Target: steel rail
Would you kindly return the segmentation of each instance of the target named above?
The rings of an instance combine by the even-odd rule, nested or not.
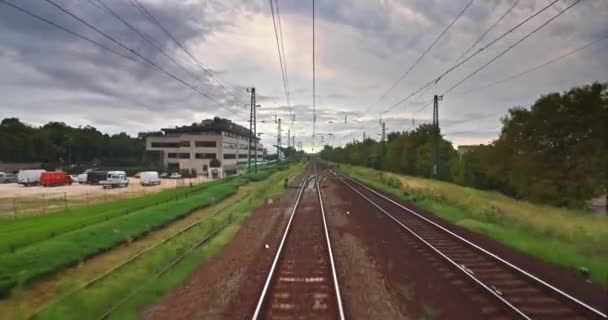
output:
[[[500,262],[518,273],[523,275],[546,288],[556,293],[560,296],[568,300],[590,312],[596,315],[604,318],[608,318],[606,314],[578,299],[572,296],[532,274],[509,262],[495,254],[475,244],[459,235],[436,223],[416,212],[408,208],[363,184],[339,172],[338,173],[339,175],[347,179],[369,191],[389,202],[412,214],[435,227],[475,249]],[[352,186],[343,181],[348,186],[352,189],[355,190]],[[361,192],[356,191],[361,195]]]
[[[349,184],[343,181],[343,183],[359,195],[400,226],[411,234],[416,238],[451,264],[472,280],[477,284],[497,298],[509,308],[524,319],[528,320],[532,320],[532,319],[500,295],[494,290],[480,280],[442,252],[416,233],[410,228],[406,226],[373,201],[364,195]]]
[[[252,319],[255,320],[259,317],[263,305],[266,300],[266,296],[272,280],[274,278],[275,270],[282,252],[283,247],[290,229],[292,222],[301,199],[304,191],[310,179],[310,167],[305,177],[304,178],[297,197],[291,212],[290,217],[287,224],[271,266],[263,288],[257,303]]]
[[[152,276],[154,277],[141,285],[142,286],[137,287],[130,292],[117,303],[113,305],[97,318],[97,320],[105,319],[132,297],[146,287],[152,279],[156,279],[164,274],[194,250],[211,240],[215,238],[215,236],[221,232],[232,223],[232,214],[229,214],[229,220],[211,233],[204,236],[191,246],[182,254],[176,257],[171,261],[161,270]],[[215,216],[219,212],[235,204],[249,196],[249,193],[218,210],[211,216],[205,219],[205,221]],[[185,228],[189,229],[203,221],[200,221]],[[302,185],[303,186],[307,185],[307,180],[303,180]],[[180,234],[184,231],[183,229]]]
[[[321,191],[321,184],[324,178],[326,178],[329,174],[328,172],[318,180],[317,185],[317,191],[319,199],[323,221],[324,232],[327,245],[331,268],[334,285],[334,287],[336,294],[336,298],[339,314],[339,319],[343,320],[347,318],[345,318],[341,295],[333,255],[333,253],[326,221],[326,216],[324,208],[323,199]]]

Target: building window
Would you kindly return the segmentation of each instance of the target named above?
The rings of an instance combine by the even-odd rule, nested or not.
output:
[[[223,157],[225,159],[236,159],[236,154],[224,154]]]
[[[190,141],[180,141],[179,146],[182,147],[189,147],[191,146]]]
[[[238,157],[239,159],[248,158],[248,154],[239,154]]]
[[[190,153],[168,153],[167,156],[168,158],[173,159],[190,159]]]
[[[214,153],[196,153],[195,156],[196,159],[212,159],[216,158],[216,154]]]
[[[207,166],[206,164],[202,166],[202,170],[203,172],[207,172],[208,170],[208,164]]]
[[[178,148],[180,144],[179,143],[171,142],[152,142],[151,145],[152,148]]]
[[[237,145],[232,143],[223,143],[223,148],[228,149],[236,149],[237,147]]]
[[[195,144],[196,147],[211,147],[215,148],[217,146],[216,141],[196,141]]]

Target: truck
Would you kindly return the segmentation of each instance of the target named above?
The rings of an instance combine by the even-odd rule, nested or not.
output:
[[[99,184],[103,186],[103,188],[126,187],[127,187],[129,182],[125,172],[123,171],[108,171],[107,174],[106,179],[99,182]]]
[[[46,172],[42,172],[40,176],[40,184],[45,187],[60,186],[69,184],[71,185],[73,181],[71,177],[65,172],[61,171],[48,171]]]
[[[27,170],[21,170],[18,172],[17,181],[20,184],[27,187],[28,186],[38,185],[40,182],[40,177],[43,172],[46,172],[46,170],[40,169],[31,169]]]
[[[144,186],[160,185],[161,183],[158,172],[154,171],[145,171],[147,172],[142,172],[139,174],[140,182],[141,185]]]
[[[105,180],[107,179],[108,173],[110,171],[98,170],[92,170],[94,171],[89,171],[87,174],[86,182],[87,184],[96,185],[100,184],[100,181]]]

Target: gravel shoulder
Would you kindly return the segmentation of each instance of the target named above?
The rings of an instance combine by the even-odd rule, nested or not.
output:
[[[253,312],[259,291],[265,280],[268,269],[280,240],[281,232],[284,228],[290,213],[292,205],[299,190],[293,186],[279,197],[272,198],[263,206],[253,211],[249,218],[245,221],[231,241],[217,254],[208,259],[180,286],[167,294],[141,313],[141,319],[247,319]]]
[[[337,195],[337,184],[325,182],[323,190],[330,237],[336,263],[337,273],[346,314],[349,318],[360,319],[409,319],[406,305],[401,306],[400,297],[389,291],[388,279],[383,275],[357,232],[358,227],[351,218],[347,200]]]

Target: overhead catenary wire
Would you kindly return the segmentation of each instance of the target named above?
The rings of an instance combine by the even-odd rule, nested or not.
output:
[[[51,0],[44,0],[60,10],[103,36],[136,56],[143,61],[142,64],[162,74],[164,74],[177,81],[210,100],[219,106],[233,113],[233,111],[228,108],[206,93],[196,88],[187,82],[162,68],[152,61],[142,55],[137,51],[128,47],[119,41],[89,23],[65,8]],[[1,0],[5,3],[9,3],[7,1]],[[21,9],[24,13],[27,10]],[[135,59],[131,60],[141,62]],[[13,7],[17,7],[13,5]]]
[[[519,23],[496,38],[486,45],[479,49],[469,56],[446,70],[438,76],[433,78],[433,79],[409,95],[394,104],[390,107],[383,111],[381,114],[384,114],[392,110],[404,102],[408,100],[413,96],[427,87],[437,83],[445,76],[456,69],[464,64],[483,51],[484,51],[516,30],[520,27],[528,22],[552,6],[560,0],[553,0],[553,1],[530,16],[523,20]]]
[[[367,108],[365,113],[382,101],[407,75],[417,66],[428,53],[438,42],[441,39],[472,4],[475,0],[470,0],[467,4],[451,22],[435,39],[427,48],[417,59],[401,76],[389,89],[384,92],[378,100]]]
[[[555,15],[537,27],[501,52],[490,60],[474,71],[466,76],[446,90],[440,95],[444,96],[456,88],[479,72],[502,56],[525,40],[532,35],[537,32],[544,27],[571,8],[580,2],[582,0],[575,0],[572,4],[561,10]],[[420,112],[431,104],[427,104],[417,111],[414,115]],[[541,66],[537,66],[538,69]],[[543,64],[545,65],[549,63]],[[528,71],[531,72],[531,70]]]
[[[522,71],[511,75],[496,81],[471,89],[464,91],[454,92],[454,94],[464,94],[494,86],[520,77],[554,63],[571,56],[599,43],[608,39],[608,35],[604,36],[587,43],[586,44],[568,52],[546,61],[541,63],[537,65]]]
[[[312,82],[313,88],[312,92],[313,108],[313,123],[312,144],[313,151],[314,153],[315,144],[316,122],[316,73],[315,50],[315,0],[312,0],[312,71],[313,77]]]
[[[543,23],[520,39],[508,47],[493,58],[459,81],[446,90],[442,95],[445,95],[453,90],[482,70],[495,61],[501,57],[509,51],[537,32],[544,27],[580,2],[582,0],[577,0],[565,8],[561,10],[555,15]]]
[[[277,13],[275,18],[275,3],[273,3],[273,0],[269,0],[271,11],[273,25],[276,43],[279,62],[285,95],[287,105],[291,114],[291,108],[289,96],[288,84],[286,67],[286,63],[284,49],[282,38],[282,32],[280,29],[280,23],[281,22],[277,23],[278,13],[278,2],[276,7]]]
[[[92,4],[104,11],[107,12],[116,19],[120,21],[130,29],[134,32],[152,47],[156,49],[168,59],[177,66],[183,71],[191,77],[196,80],[200,81],[202,77],[198,77],[188,70],[178,62],[170,55],[157,43],[144,34],[144,33],[134,26],[128,22],[121,16],[107,5],[105,4],[103,0],[87,0]]]
[[[292,108],[289,88],[289,81],[287,65],[286,52],[284,46],[281,18],[279,8],[278,0],[275,0],[275,4],[277,15],[277,19],[279,28],[279,32],[280,38],[283,57],[285,78],[286,80],[286,85],[287,89],[286,94],[287,103],[291,113],[291,123],[292,129],[294,129],[295,115]]]
[[[483,38],[501,22],[517,5],[521,0],[515,0],[513,3],[504,14],[500,17],[488,28],[483,32],[473,44],[456,59],[456,61],[458,61],[467,55],[476,45],[480,43]]]
[[[175,37],[173,35],[161,22],[152,15],[140,1],[136,0],[130,0],[130,3],[137,9],[147,18],[154,24],[160,28],[174,43],[187,54],[190,58],[203,72],[207,73],[210,77],[216,81],[220,87],[229,92],[227,85],[236,92],[240,93],[243,91],[226,84],[225,84],[216,77],[220,77],[215,74],[204,64],[198,59]]]
[[[64,31],[103,49],[109,52],[133,62],[140,62],[131,56],[123,54],[92,39],[87,37],[67,28],[47,19],[28,10],[18,6],[5,0],[0,0],[0,2],[34,18],[57,28]]]

